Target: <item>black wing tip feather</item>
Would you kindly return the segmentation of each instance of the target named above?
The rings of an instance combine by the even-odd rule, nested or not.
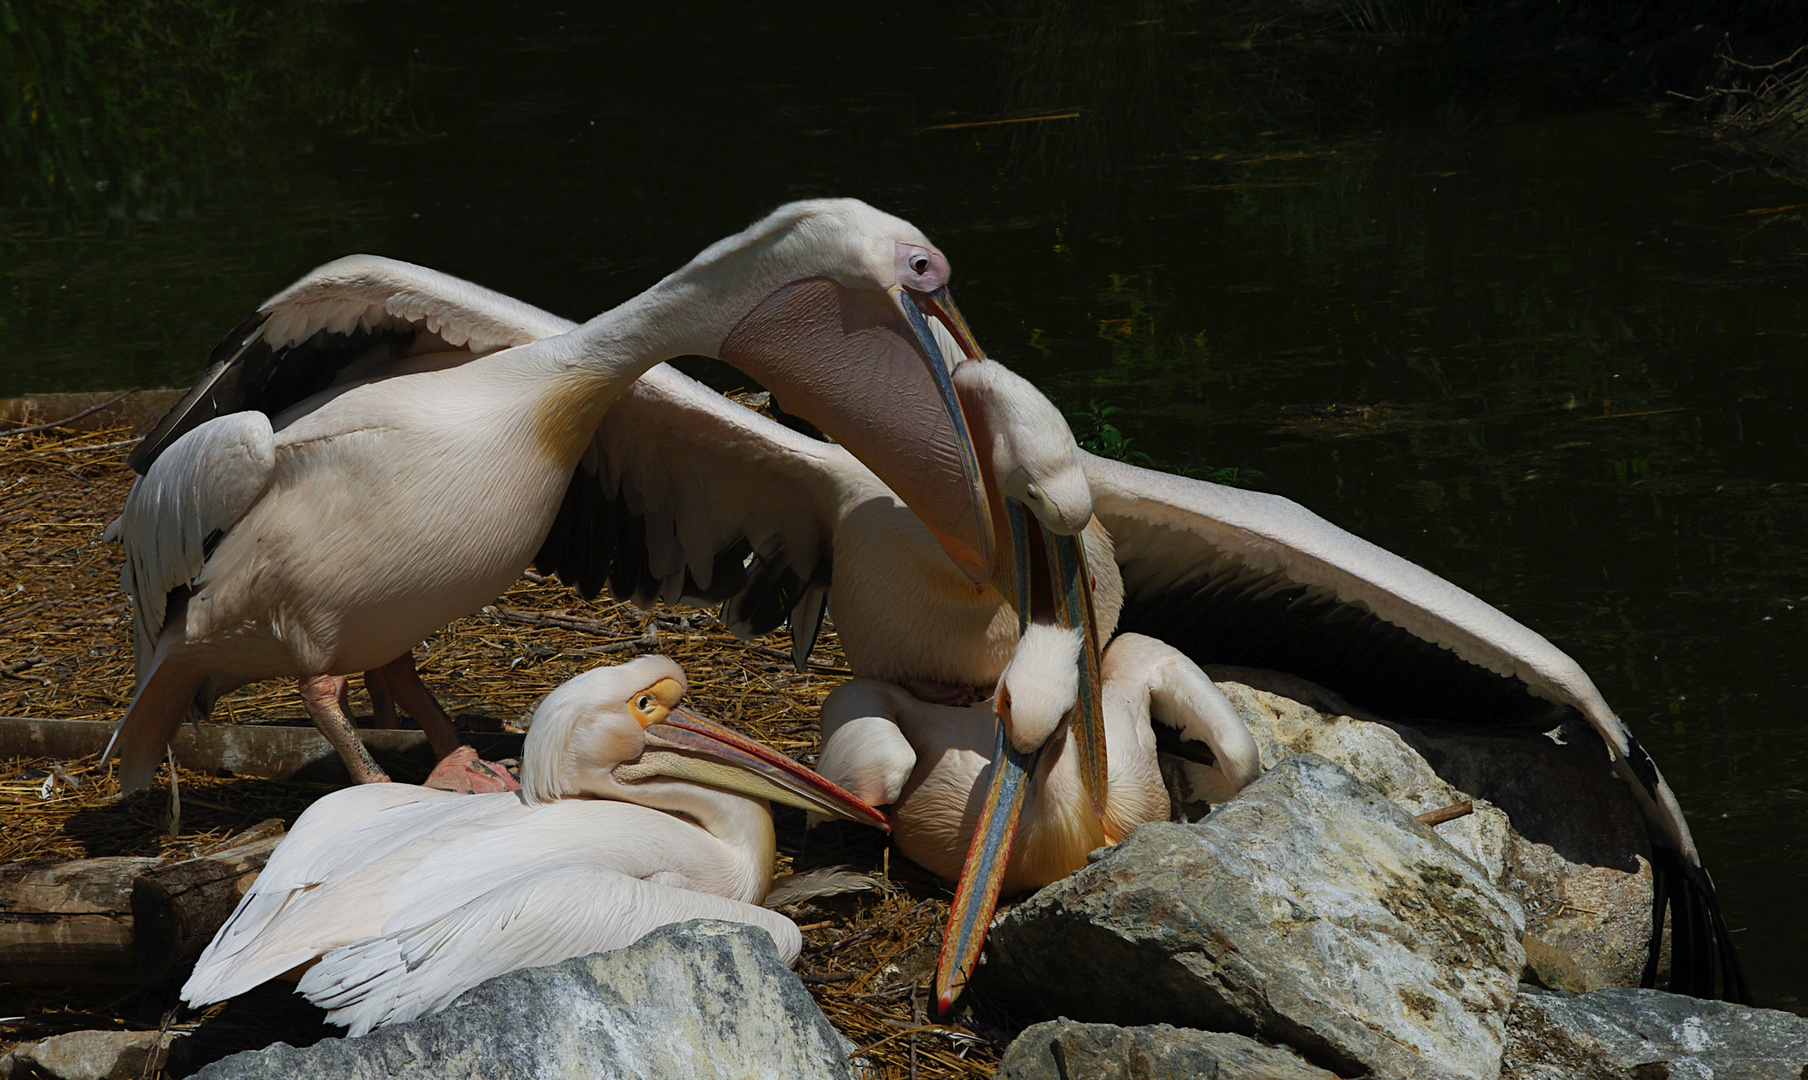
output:
[[[807,580],[780,558],[759,558],[744,535],[714,555],[709,589],[702,588],[686,570],[682,582],[668,583],[651,574],[645,517],[633,513],[622,495],[609,496],[602,490],[601,478],[581,466],[574,471],[555,519],[532,562],[541,573],[554,575],[586,599],[593,599],[606,587],[615,598],[649,609],[671,584],[678,584],[685,600],[720,605],[722,621],[754,637],[769,632],[787,621],[814,587],[822,590],[823,602],[805,614],[813,625],[801,630],[812,647],[819,630],[831,574],[832,554],[824,552]]]
[[[1751,989],[1721,911],[1716,892],[1705,870],[1671,847],[1653,845],[1653,922],[1646,965],[1639,985],[1655,989],[1663,948],[1663,936],[1667,920],[1670,930],[1670,965],[1669,992],[1707,999],[1718,999],[1745,1005],[1753,1004]]]
[[[183,434],[217,415],[217,408],[196,408],[204,397],[214,397],[215,387],[241,357],[247,341],[270,317],[270,311],[261,309],[245,318],[212,349],[202,376],[191,389],[155,423],[128,455],[128,466],[142,476],[166,448]]]

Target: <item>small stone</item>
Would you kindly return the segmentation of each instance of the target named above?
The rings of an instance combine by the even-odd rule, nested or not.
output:
[[[166,1041],[174,1037],[157,1031],[123,1031],[85,1030],[56,1035],[32,1044],[23,1044],[0,1058],[0,1077],[28,1076],[33,1075],[54,1077],[58,1080],[133,1080],[148,1073],[147,1065],[155,1054],[160,1065]]]
[[[1006,1050],[997,1080],[1069,1080],[1083,1076],[1092,1080],[1335,1080],[1336,1074],[1315,1067],[1287,1048],[1267,1046],[1245,1036],[1160,1025],[1131,1028],[1102,1024],[1083,1024],[1065,1018],[1028,1027]]]

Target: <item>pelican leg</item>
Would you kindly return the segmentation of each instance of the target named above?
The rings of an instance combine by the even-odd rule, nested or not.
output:
[[[410,651],[375,670],[379,682],[385,687],[393,702],[415,719],[427,737],[437,759],[444,759],[462,745],[452,720],[421,681]]]
[[[330,674],[299,678],[298,687],[312,722],[339,754],[355,784],[388,782],[389,777],[375,762],[357,734],[350,720],[339,704],[339,690],[343,683]]]
[[[373,669],[363,673],[365,689],[371,701],[373,710],[372,726],[379,729],[396,729],[399,725],[394,699],[390,691],[382,669]]]
[[[373,672],[399,706],[415,719],[427,737],[439,762],[425,782],[425,786],[461,793],[483,793],[519,790],[520,784],[503,765],[482,761],[474,749],[462,744],[452,721],[421,681],[410,651]]]

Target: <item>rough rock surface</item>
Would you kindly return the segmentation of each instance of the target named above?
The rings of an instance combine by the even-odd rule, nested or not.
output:
[[[1266,770],[1295,754],[1314,753],[1337,764],[1382,795],[1416,815],[1469,800],[1474,796],[1447,783],[1391,727],[1346,716],[1327,716],[1293,700],[1233,683],[1224,683],[1219,686],[1248,723]],[[1483,869],[1493,883],[1501,883],[1507,864],[1511,828],[1507,815],[1486,801],[1476,800],[1474,813],[1436,826],[1436,834]]]
[[[1638,985],[1646,962],[1652,915],[1654,881],[1651,863],[1638,854],[1633,872],[1564,859],[1550,845],[1534,843],[1515,834],[1511,840],[1505,886],[1521,902],[1526,911],[1528,931],[1572,960],[1583,977],[1582,990]]]
[[[1475,813],[1434,827],[1437,834],[1484,869],[1491,880],[1522,902],[1529,932],[1573,961],[1583,974],[1585,989],[1637,985],[1645,965],[1653,886],[1645,824],[1631,794],[1611,770],[1598,739],[1575,723],[1559,726],[1555,739],[1541,733],[1494,733],[1447,725],[1392,726],[1370,720],[1327,714],[1312,707],[1342,704],[1327,691],[1296,679],[1297,686],[1279,685],[1275,688],[1310,700],[1311,704],[1228,680],[1218,683],[1251,728],[1266,768],[1293,753],[1316,753],[1336,763],[1415,814],[1474,798]],[[1274,674],[1213,668],[1215,676],[1278,678]]]
[[[168,1035],[157,1031],[122,1031],[87,1030],[66,1033],[16,1047],[0,1058],[0,1077],[50,1076],[63,1080],[132,1080],[148,1074],[147,1065],[154,1054],[160,1057]]]
[[[980,968],[980,985],[1026,1013],[1135,1024],[1158,1022],[1250,1034],[1291,1045],[1324,1067],[1401,1077],[1460,1076],[1492,1079],[1498,1070],[1506,1017],[1523,963],[1521,910],[1469,861],[1401,808],[1323,757],[1304,755],[1286,760],[1200,824],[1151,823],[1083,869],[1016,906],[991,932],[993,962]]]
[[[1336,1080],[1336,1074],[1315,1067],[1285,1047],[1270,1047],[1240,1035],[1158,1025],[1134,1028],[1078,1023],[1064,1018],[1029,1027],[1007,1049],[997,1075],[999,1080],[1069,1080],[1083,1076],[1092,1080]]]
[[[195,1075],[206,1080],[463,1080],[525,1080],[552,1076],[667,1077],[850,1077],[847,1048],[794,974],[780,962],[768,934],[740,924],[700,920],[661,928],[630,947],[541,968],[515,971],[473,988],[444,1010],[415,1021],[387,1026],[359,1039],[328,1039],[302,1050],[283,1044],[224,1058]]]
[[[1808,1019],[1784,1012],[1695,999],[1653,990],[1611,989],[1580,995],[1520,992],[1509,1025],[1501,1080],[1800,1080],[1808,1075]]]

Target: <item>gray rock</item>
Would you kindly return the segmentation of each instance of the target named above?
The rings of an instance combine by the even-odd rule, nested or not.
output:
[[[1151,823],[1074,874],[1015,907],[991,931],[993,962],[982,966],[976,985],[1029,1014],[1061,1013],[1085,1020],[1232,1030],[1291,1045],[1324,1067],[1399,1077],[1461,1076],[1493,1079],[1499,1067],[1504,1027],[1524,959],[1520,905],[1494,887],[1477,867],[1403,810],[1322,757],[1289,758],[1200,824]]]
[[[48,1076],[63,1080],[133,1080],[148,1073],[147,1065],[154,1055],[161,1061],[166,1042],[175,1036],[156,1031],[124,1031],[86,1030],[65,1033],[16,1047],[0,1058],[0,1077]]]
[[[195,1075],[206,1080],[526,1080],[551,1076],[677,1078],[773,1076],[848,1078],[848,1049],[796,977],[780,962],[767,933],[741,924],[699,920],[658,929],[630,947],[541,968],[515,971],[479,985],[439,1013],[379,1029],[359,1039],[328,1039],[302,1050],[283,1044],[222,1059]]]
[[[1556,737],[1536,732],[1490,732],[1457,725],[1394,725],[1316,711],[1314,706],[1340,704],[1333,695],[1302,680],[1283,681],[1269,673],[1220,671],[1224,675],[1268,678],[1274,693],[1228,681],[1218,683],[1249,725],[1267,768],[1292,753],[1319,753],[1415,814],[1475,798],[1475,813],[1434,827],[1438,835],[1471,859],[1523,904],[1529,932],[1573,960],[1582,973],[1584,990],[1637,984],[1644,969],[1654,893],[1645,822],[1628,788],[1612,772],[1599,739],[1574,723],[1553,728]]]
[[[1433,827],[1439,836],[1483,869],[1490,881],[1500,884],[1506,871],[1512,832],[1508,816],[1495,806],[1447,782],[1395,730],[1383,724],[1345,716],[1326,715],[1289,698],[1233,683],[1220,683],[1220,688],[1245,720],[1257,742],[1264,769],[1271,768],[1289,756],[1312,753],[1332,761],[1387,798],[1416,815],[1474,799],[1474,813]]]
[[[1165,1080],[1334,1080],[1337,1075],[1313,1066],[1285,1047],[1270,1047],[1240,1035],[1158,1025],[1134,1028],[1078,1023],[1064,1018],[1029,1027],[1007,1048],[997,1076],[1001,1080]]]
[[[1808,1078],[1808,1019],[1789,1013],[1691,998],[1653,990],[1608,989],[1579,996],[1524,992],[1519,995],[1509,1023],[1501,1080],[1788,1080]]]

